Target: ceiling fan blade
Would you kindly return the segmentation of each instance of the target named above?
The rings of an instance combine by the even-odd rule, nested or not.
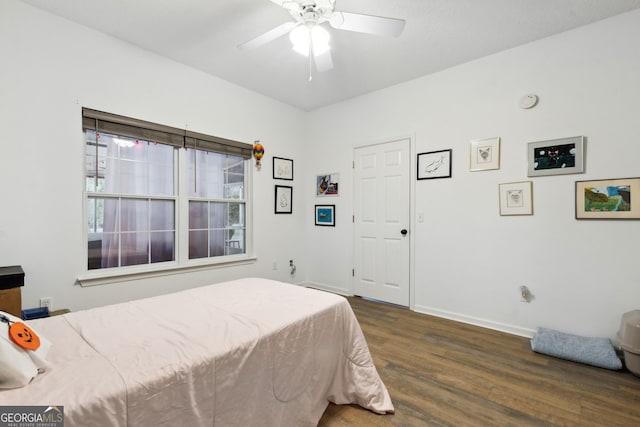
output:
[[[287,10],[296,21],[300,18],[303,10],[303,6],[299,2],[291,0],[270,0],[274,3],[282,7]]]
[[[272,41],[288,33],[298,24],[295,22],[287,22],[283,24],[276,27],[271,30],[264,33],[248,41],[238,45],[238,48],[242,50],[247,50],[251,49],[256,48]]]
[[[318,72],[322,72],[327,71],[333,68],[333,62],[331,53],[330,49],[318,55],[314,55],[314,61]]]
[[[274,3],[286,9],[290,10],[295,9],[300,11],[306,6],[313,6],[318,7],[325,10],[331,8],[332,11],[336,0],[270,0]]]
[[[334,28],[344,30],[373,34],[397,37],[402,33],[405,25],[405,21],[401,19],[382,17],[346,12],[335,11],[329,20],[330,25]]]

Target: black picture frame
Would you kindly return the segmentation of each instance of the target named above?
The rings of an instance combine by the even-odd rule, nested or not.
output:
[[[294,177],[293,174],[293,160],[274,156],[273,159],[273,179],[288,180],[292,181]]]
[[[315,205],[314,215],[315,219],[315,226],[328,226],[335,227],[335,205]]]
[[[289,186],[283,186],[275,185],[274,206],[274,214],[292,214],[292,203],[293,187]]]
[[[421,153],[417,154],[417,179],[420,180],[444,178],[452,178],[452,149],[441,150]]]

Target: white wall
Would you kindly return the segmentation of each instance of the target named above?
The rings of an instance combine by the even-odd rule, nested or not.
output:
[[[0,265],[21,264],[27,273],[23,307],[37,306],[39,297],[53,296],[55,308],[83,308],[251,275],[317,285],[350,294],[353,256],[351,170],[354,147],[410,135],[418,152],[453,148],[453,178],[416,182],[412,213],[424,212],[426,222],[412,225],[414,289],[414,309],[526,335],[539,325],[584,334],[614,336],[622,313],[640,307],[639,270],[635,270],[640,221],[575,221],[573,208],[575,180],[638,176],[639,139],[640,11],[624,15],[310,113],[305,113],[13,0],[0,0],[0,128],[3,136],[0,166]],[[86,288],[74,284],[84,267],[82,228],[83,143],[80,127],[80,108],[85,106],[247,142],[260,138],[267,150],[262,171],[253,173],[254,188],[255,264]],[[526,142],[577,135],[587,136],[587,170],[585,174],[534,178],[534,215],[530,217],[499,217],[498,212],[498,183],[526,180]],[[270,160],[273,155],[295,159],[294,215],[273,215],[273,184]],[[341,173],[341,196],[330,201],[337,207],[337,227],[313,227],[313,204],[327,202],[313,197],[315,173]],[[482,172],[468,172],[469,139],[502,137],[501,170]],[[536,109],[525,111],[517,107],[518,98],[532,91],[542,98]],[[536,297],[531,304],[520,303],[519,286],[526,284]],[[291,280],[286,265],[293,257],[299,274]]]
[[[579,221],[574,218],[574,181],[640,176],[640,103],[640,12],[633,12],[335,105],[309,113],[308,122],[326,124],[309,132],[309,142],[315,147],[313,172],[336,171],[343,175],[342,197],[336,199],[338,215],[337,228],[329,232],[307,225],[306,234],[315,242],[308,263],[308,279],[315,284],[350,293],[353,251],[351,159],[356,146],[413,134],[417,153],[453,148],[453,178],[415,182],[414,214],[424,213],[425,222],[413,224],[414,254],[414,309],[529,336],[538,325],[581,334],[615,336],[623,312],[640,307],[640,272],[637,268],[640,221]],[[586,174],[527,178],[526,142],[586,135]],[[534,215],[525,217],[499,217],[498,183],[533,180]],[[469,172],[469,140],[498,136],[502,138],[500,171]],[[518,108],[518,98],[527,93],[537,93],[541,101],[532,111]],[[520,302],[519,286],[527,284],[535,298],[530,304]]]
[[[3,137],[0,158],[0,265],[22,265],[26,275],[22,307],[36,307],[41,297],[53,297],[53,308],[78,309],[136,298],[251,275],[274,278],[285,281],[299,281],[304,272],[304,260],[299,258],[304,248],[297,234],[301,226],[303,201],[294,199],[293,215],[273,215],[272,155],[296,159],[304,149],[299,144],[304,131],[304,113],[298,110],[107,36],[13,0],[0,0],[0,131]],[[233,267],[85,288],[74,284],[85,267],[82,217],[84,150],[81,123],[81,106],[83,106],[246,142],[260,139],[266,148],[262,171],[253,173],[255,244],[257,263],[241,267]],[[288,273],[288,261],[295,257],[299,275],[292,279]],[[278,270],[273,270],[273,262],[278,263]]]

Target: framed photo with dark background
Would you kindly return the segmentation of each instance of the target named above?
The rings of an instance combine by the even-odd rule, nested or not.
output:
[[[584,172],[584,136],[577,136],[575,137],[528,143],[528,177],[581,173]]]

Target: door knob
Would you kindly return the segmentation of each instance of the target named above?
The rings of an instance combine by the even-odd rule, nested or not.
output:
[[[408,231],[406,229],[402,229],[401,232],[402,235],[405,236],[407,235]]]

